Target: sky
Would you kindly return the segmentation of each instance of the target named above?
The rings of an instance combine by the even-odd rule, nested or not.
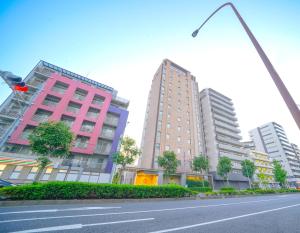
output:
[[[212,0],[157,0],[145,1],[117,0],[113,1],[89,0],[45,0],[41,1],[27,0],[0,0],[0,70],[8,70],[24,78],[40,59],[108,85],[117,90],[119,96],[130,100],[129,119],[125,134],[134,138],[140,144],[148,94],[154,74],[163,59],[167,58],[188,70],[196,77],[200,90],[210,87],[233,99],[244,141],[249,139],[248,131],[265,123],[273,121],[283,126],[290,141],[300,145],[300,132],[264,65],[231,9],[225,8],[215,15],[199,33],[197,38],[192,38],[191,33],[224,1]],[[237,0],[233,2],[266,53],[296,102],[300,105],[300,1],[269,0]],[[10,92],[5,83],[1,82],[0,104],[4,101]]]

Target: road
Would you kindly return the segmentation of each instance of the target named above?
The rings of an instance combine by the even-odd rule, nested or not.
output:
[[[162,233],[166,232],[191,233],[240,233],[295,233],[300,232],[300,194],[290,194],[288,195],[278,195],[206,200],[157,201],[149,202],[109,203],[93,205],[56,205],[5,207],[0,207],[0,232],[17,232],[21,233],[42,232],[103,233],[115,233],[120,232],[125,233]]]

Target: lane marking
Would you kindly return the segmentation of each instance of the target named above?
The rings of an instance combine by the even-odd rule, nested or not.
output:
[[[42,228],[32,229],[20,231],[10,232],[13,233],[37,233],[41,232],[58,231],[76,229],[80,229],[84,227],[90,227],[94,226],[107,225],[125,223],[129,223],[133,222],[146,221],[153,220],[156,218],[146,218],[144,219],[138,219],[128,220],[109,222],[98,223],[88,224],[81,224],[65,225],[52,227]]]
[[[208,225],[221,222],[229,221],[231,220],[243,218],[251,216],[258,215],[266,213],[272,212],[295,207],[300,206],[300,202],[299,204],[292,205],[278,208],[262,211],[252,213],[248,214],[241,215],[233,217],[216,220],[202,223],[199,224],[189,225],[181,227],[167,229],[156,231],[148,232],[151,233],[163,233],[176,231],[183,230],[191,228],[193,228],[201,226]]]
[[[60,209],[52,209],[40,210],[24,211],[8,212],[4,212],[0,213],[0,215],[7,214],[17,214],[34,213],[49,213],[54,212],[67,211],[88,210],[111,209],[122,208],[120,207],[81,207],[83,208],[78,208]]]
[[[27,221],[44,220],[55,219],[68,218],[89,217],[98,216],[119,215],[130,214],[147,213],[156,212],[173,211],[177,210],[194,209],[202,208],[215,207],[223,206],[238,205],[242,204],[255,203],[266,202],[276,200],[283,200],[280,198],[272,198],[274,199],[259,200],[255,201],[239,202],[228,203],[220,204],[209,205],[199,206],[181,207],[175,208],[162,209],[146,210],[136,211],[116,212],[103,213],[95,214],[73,215],[58,216],[46,217],[32,218],[22,219],[18,219],[4,220],[0,221],[0,225],[2,223],[16,222]]]

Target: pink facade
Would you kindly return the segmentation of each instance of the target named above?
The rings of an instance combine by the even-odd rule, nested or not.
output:
[[[55,73],[45,82],[44,87],[35,99],[32,104],[25,113],[21,122],[10,138],[9,142],[11,143],[29,145],[28,140],[21,139],[21,136],[26,126],[37,126],[39,122],[34,121],[33,118],[37,110],[45,110],[53,113],[47,120],[54,121],[60,121],[63,115],[75,118],[71,128],[73,132],[76,136],[84,136],[89,138],[88,145],[84,148],[73,147],[70,151],[85,154],[93,154],[96,146],[98,138],[101,132],[102,126],[106,116],[112,97],[110,93],[83,83],[79,81],[70,79]],[[60,100],[56,106],[47,106],[42,103],[48,95],[58,97]],[[92,132],[84,132],[80,130],[84,120],[95,124]],[[54,91],[53,87],[58,81],[67,85],[68,87],[63,94]],[[76,114],[72,112],[67,111],[67,107],[70,102],[81,105],[80,109]],[[87,93],[83,101],[73,97],[77,89],[85,90]],[[87,116],[88,108],[98,109],[100,112],[96,119]],[[95,96],[105,99],[102,105],[97,105],[92,103]]]

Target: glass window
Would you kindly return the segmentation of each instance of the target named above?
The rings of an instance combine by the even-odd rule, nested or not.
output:
[[[104,97],[97,95],[95,95],[93,99],[92,104],[100,106],[102,106],[104,102]]]
[[[180,153],[181,151],[181,149],[179,148],[177,148],[177,153]]]
[[[76,140],[75,141],[75,147],[82,148],[86,148],[88,146],[89,138],[90,137],[81,136],[77,136]]]
[[[1,176],[6,167],[6,165],[2,164],[0,164],[0,176]]]
[[[32,167],[30,172],[27,177],[27,179],[32,180],[34,179],[38,170],[38,167]]]
[[[178,137],[177,140],[179,143],[181,141],[181,137]]]
[[[67,176],[66,180],[69,181],[76,181],[78,176],[78,171],[70,171],[68,175]]]
[[[16,166],[13,172],[10,177],[10,179],[18,179],[18,178],[23,167],[24,166]]]
[[[170,150],[170,146],[166,145],[165,148],[165,150],[168,150],[166,151]]]
[[[87,95],[87,91],[80,89],[76,89],[75,93],[74,94],[74,98],[81,101],[84,100]]]
[[[56,177],[56,180],[60,181],[64,181],[67,171],[68,170],[61,170],[63,169],[59,170],[59,171]]]

